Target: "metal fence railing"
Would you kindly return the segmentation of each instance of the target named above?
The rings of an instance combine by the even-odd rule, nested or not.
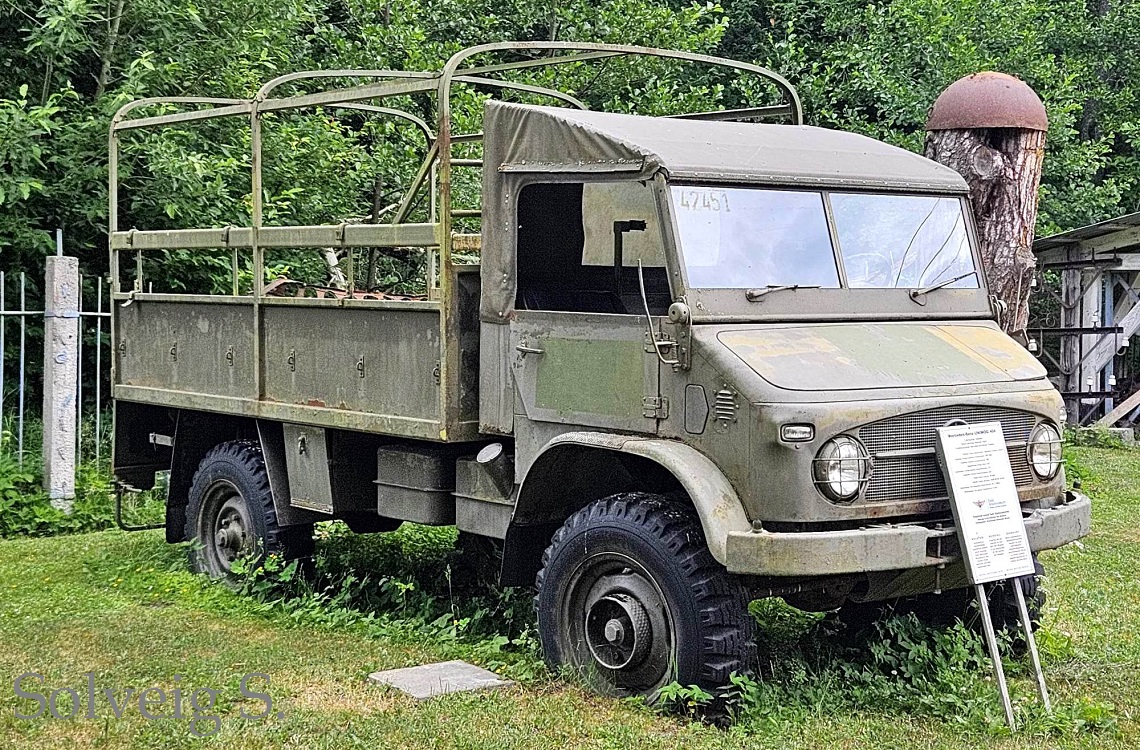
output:
[[[21,466],[24,458],[24,445],[27,381],[27,324],[30,317],[43,315],[43,310],[35,311],[27,309],[27,273],[19,273],[18,296],[19,307],[10,307],[12,296],[8,292],[8,274],[0,270],[0,425],[8,425],[9,413],[14,412],[16,428],[16,449]],[[18,330],[18,356],[15,369],[18,381],[15,391],[16,402],[14,409],[11,404],[9,367],[8,346],[8,331],[10,319]]]
[[[43,338],[43,280],[24,272],[0,271],[0,431],[12,430],[9,449],[15,452],[21,465],[29,453],[39,450],[40,446],[29,433],[33,423],[41,424],[52,416],[42,414]],[[102,460],[104,437],[104,411],[108,404],[109,355],[110,337],[107,286],[103,277],[85,277],[80,274],[78,360],[75,406],[77,419],[76,442],[77,464],[86,456]]]

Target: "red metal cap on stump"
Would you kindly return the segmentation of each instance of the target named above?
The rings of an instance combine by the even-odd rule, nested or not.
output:
[[[926,126],[927,131],[992,128],[1012,128],[1043,131],[1048,129],[1047,113],[1041,100],[1029,85],[1015,77],[1001,72],[985,71],[966,76],[948,86],[933,104]]]

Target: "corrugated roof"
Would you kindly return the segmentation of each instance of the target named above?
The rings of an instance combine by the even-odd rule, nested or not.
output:
[[[494,101],[488,102],[484,126],[488,137],[499,142],[493,167],[502,171],[639,172],[645,179],[661,169],[676,178],[697,180],[755,182],[774,184],[855,187],[959,193],[968,190],[964,179],[951,169],[909,151],[858,134],[815,127],[648,117],[506,103]]]
[[[1125,215],[1035,240],[1033,247],[1033,252],[1038,253],[1109,235],[1119,231],[1135,229],[1140,226],[1140,212]]]

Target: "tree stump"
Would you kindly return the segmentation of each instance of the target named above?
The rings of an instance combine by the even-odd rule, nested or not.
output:
[[[928,121],[924,155],[961,173],[968,185],[977,226],[982,262],[991,292],[1007,306],[999,322],[1007,333],[1026,342],[1030,291],[1035,265],[1032,247],[1048,117],[1038,96],[1022,81],[1001,73],[985,72],[963,78],[948,87],[934,104]]]

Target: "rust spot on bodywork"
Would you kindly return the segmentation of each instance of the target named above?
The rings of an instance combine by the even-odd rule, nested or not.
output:
[[[318,407],[323,408],[327,406],[325,401],[318,399],[314,398],[304,402],[304,405],[312,407]]]

